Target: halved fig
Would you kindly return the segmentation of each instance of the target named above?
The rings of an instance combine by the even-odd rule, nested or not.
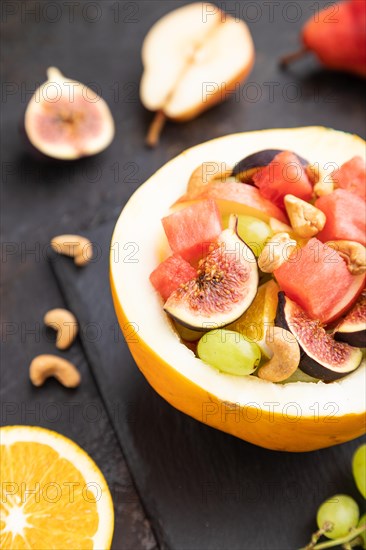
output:
[[[266,149],[247,156],[234,165],[231,175],[233,176],[238,180],[247,183],[253,183],[252,177],[259,169],[264,167],[271,163],[276,156],[284,150],[270,149]],[[309,162],[298,155],[296,155],[303,166],[308,166]]]
[[[234,215],[229,227],[220,234],[217,243],[213,244],[208,255],[199,262],[197,273],[197,277],[180,286],[168,299],[164,306],[164,310],[180,323],[189,328],[202,331],[222,327],[238,319],[250,306],[257,292],[258,284],[258,272],[256,259],[254,253],[238,236],[236,230],[237,219]]]
[[[277,312],[275,320],[275,325],[291,332],[296,338],[300,346],[302,352],[299,367],[302,371],[311,376],[322,380],[325,382],[330,382],[343,377],[357,368],[360,364],[362,360],[362,353],[360,349],[354,348],[345,343],[335,341],[332,335],[328,334],[318,320],[311,319],[297,304],[285,296],[284,292],[280,292]]]
[[[335,340],[348,343],[349,345],[362,348],[366,348],[366,290],[364,290],[355,305],[335,329],[334,336]]]
[[[49,157],[66,160],[74,160],[79,158],[96,154],[105,149],[113,140],[115,129],[112,115],[105,101],[92,90],[80,82],[68,79],[55,67],[50,67],[47,71],[47,80],[35,92],[26,109],[24,123],[27,136],[32,145],[40,152]]]

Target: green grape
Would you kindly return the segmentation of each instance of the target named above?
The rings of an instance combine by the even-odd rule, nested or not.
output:
[[[364,498],[366,498],[366,444],[363,444],[356,450],[353,456],[352,465],[353,474],[357,487]]]
[[[197,351],[198,357],[210,365],[225,373],[237,375],[249,375],[255,371],[259,364],[261,357],[261,353],[259,347],[254,343],[247,340],[244,336],[237,332],[223,329],[217,329],[206,333],[200,340],[198,344]]]
[[[238,215],[238,233],[240,237],[246,244],[252,248],[254,254],[258,257],[263,249],[267,239],[272,236],[272,231],[268,224],[261,220],[252,216],[242,215]]]
[[[263,249],[267,239],[272,236],[272,231],[268,224],[263,221],[251,216],[243,216],[238,216],[238,233],[242,240],[251,247],[255,255],[258,257]]]
[[[366,550],[366,530],[359,535],[361,538],[363,542],[362,547],[365,550]],[[366,514],[364,514],[361,518],[358,524],[358,527],[366,526]]]
[[[340,494],[332,497],[320,505],[317,514],[317,522],[319,529],[325,529],[327,524],[331,525],[332,527],[330,531],[325,533],[326,538],[335,539],[346,536],[351,528],[356,527],[359,519],[359,509],[357,504],[350,496]]]

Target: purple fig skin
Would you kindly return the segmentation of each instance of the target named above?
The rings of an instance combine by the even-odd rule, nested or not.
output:
[[[337,326],[334,332],[334,336],[335,340],[347,343],[353,347],[366,348],[366,291],[365,289],[351,310]]]
[[[366,348],[366,330],[360,330],[362,331],[351,332],[353,333],[346,332],[336,332],[334,335],[335,340],[337,341],[346,343],[353,347],[362,348]]]
[[[282,150],[269,149],[261,151],[252,154],[244,158],[237,163],[234,167],[232,171],[232,176],[236,177],[242,174],[240,178],[242,182],[248,183],[252,183],[252,176],[261,168],[266,166],[272,162],[276,155],[284,151]],[[309,165],[308,161],[298,155],[296,155],[303,166],[305,167]]]
[[[326,367],[308,355],[301,345],[301,341],[298,341],[301,352],[301,356],[299,366],[300,370],[313,377],[322,380],[327,383],[343,378],[355,369],[351,369],[346,372],[340,372]],[[275,319],[275,325],[291,332],[291,329],[285,313],[286,299],[284,292],[278,292],[278,306]],[[361,358],[357,365],[361,362]]]

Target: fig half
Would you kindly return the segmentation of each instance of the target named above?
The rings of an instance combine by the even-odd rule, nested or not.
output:
[[[279,292],[278,308],[275,320],[275,325],[289,331],[296,337],[301,349],[301,357],[299,367],[302,371],[311,376],[322,380],[325,382],[330,382],[338,379],[355,370],[360,364],[362,360],[362,353],[360,349],[354,348],[345,343],[335,341],[332,335],[328,334],[318,320],[311,319],[297,304],[285,296],[284,292]]]
[[[258,285],[258,271],[256,259],[252,250],[239,238],[233,225],[238,219],[234,217],[234,221],[230,219],[230,227],[222,232],[219,237],[217,243],[213,244],[208,255],[199,262],[196,278],[182,285],[169,297],[164,306],[164,310],[181,324],[194,330],[206,331],[210,329],[222,327],[236,320],[247,310],[256,296]]]
[[[30,142],[37,150],[49,157],[66,160],[74,160],[79,158],[96,154],[105,149],[113,139],[115,131],[114,121],[109,108],[105,101],[92,90],[80,82],[68,79],[56,67],[50,67],[47,71],[47,80],[36,90],[27,107],[24,121],[25,131]]]
[[[245,183],[252,183],[252,177],[259,169],[264,167],[271,163],[276,156],[284,150],[270,149],[266,149],[252,154],[244,158],[234,165],[231,175],[232,176]],[[296,155],[300,162],[304,166],[308,166],[309,162],[298,155]]]
[[[334,335],[335,340],[348,343],[349,345],[362,348],[366,348],[366,290],[364,290],[356,303],[349,313],[345,317],[336,328]]]

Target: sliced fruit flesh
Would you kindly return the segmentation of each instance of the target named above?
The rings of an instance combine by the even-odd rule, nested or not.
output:
[[[174,253],[181,255],[187,262],[194,262],[204,256],[207,252],[211,243],[216,241],[222,230],[221,217],[216,204],[213,200],[205,200],[193,204],[187,207],[177,211],[162,219],[162,223],[170,246]]]
[[[44,140],[54,143],[60,143],[67,142],[72,139],[84,141],[98,136],[102,128],[103,122],[102,114],[96,105],[91,103],[85,106],[85,100],[81,97],[76,96],[72,104],[63,97],[55,104],[49,104],[44,102],[42,111],[35,116],[34,125],[34,131],[38,133],[39,137]]]
[[[336,342],[332,336],[327,333],[319,321],[312,319],[294,302],[281,293],[279,294],[279,307],[275,322],[277,326],[281,326],[292,333],[296,338],[301,348],[306,354],[302,356],[299,368],[311,376],[322,379],[326,381],[332,381],[344,376],[358,367],[362,360],[362,354],[361,350],[354,348],[344,343]]]
[[[142,53],[144,69],[140,90],[142,102],[150,111],[162,110],[169,117],[178,120],[185,120],[194,116],[214,102],[224,99],[231,82],[239,82],[251,70],[254,54],[254,48],[250,33],[244,22],[236,20],[224,13],[215,6],[207,4],[190,4],[168,14],[152,27],[145,39]],[[225,87],[216,83],[226,83]],[[207,84],[207,94],[203,95]]]
[[[260,168],[268,165],[281,150],[275,149],[269,149],[267,150],[259,151],[243,158],[243,159],[236,163],[232,171],[232,175],[236,177],[241,181],[245,181],[249,180],[252,175]]]
[[[152,298],[153,291],[148,276],[157,263],[156,246],[160,239],[161,218],[185,189],[190,175],[195,167],[205,159],[223,158],[232,166],[242,155],[242,150],[254,151],[267,147],[294,148],[311,160],[325,164],[332,157],[344,162],[354,154],[364,155],[365,143],[356,136],[323,128],[308,128],[249,132],[217,139],[188,150],[165,166],[140,188],[125,207],[116,227],[113,239],[114,244],[127,240],[139,243],[144,262],[139,264],[111,263],[112,292],[121,327],[128,327],[128,321],[136,320],[140,327],[138,343],[128,343],[141,371],[153,388],[174,407],[200,421],[260,446],[283,451],[309,451],[345,442],[364,433],[364,394],[359,389],[364,386],[365,365],[335,384],[305,383],[284,384],[279,388],[254,376],[240,377],[219,374],[197,359],[192,352],[180,343],[158,301]],[[293,415],[293,422],[288,422],[282,411],[291,401],[301,406],[301,416]],[[258,403],[263,413],[256,423],[248,419],[248,402]],[[237,422],[237,415],[222,415],[222,408],[235,404],[242,415],[242,421]],[[335,422],[328,423],[329,402],[336,402]],[[202,403],[207,403],[217,411],[202,419]],[[279,402],[274,413],[268,412],[268,402]],[[314,418],[314,403],[319,404],[320,420]],[[143,214],[144,224],[137,222]],[[257,410],[250,409],[255,419]],[[156,208],[150,208],[154,199]],[[176,184],[172,186],[175,177]]]
[[[210,184],[203,193],[195,197],[191,197],[185,196],[185,200],[204,199],[210,198],[215,199],[222,215],[229,215],[233,213],[255,216],[267,223],[270,217],[275,218],[286,224],[288,220],[284,212],[269,200],[263,197],[257,188],[247,184],[230,181],[226,182],[222,182]]]
[[[366,246],[366,221],[365,202],[358,196],[344,189],[336,189],[333,193],[321,197],[316,200],[315,206],[324,212],[326,216],[326,223],[324,228],[317,236],[322,242],[341,240],[356,241]]]
[[[202,111],[202,106],[208,105],[213,102],[217,102],[229,97],[230,85],[241,81],[249,72],[252,66],[254,54],[252,38],[246,25],[241,21],[240,23],[226,14],[223,22],[216,26],[203,45],[197,49],[194,55],[194,62],[184,73],[164,110],[169,117],[177,119],[184,118],[190,118],[189,113],[195,113],[194,106]],[[220,83],[227,83],[226,86]]]
[[[296,251],[290,256],[289,261],[285,261],[279,268],[274,271],[274,275],[280,287],[286,294],[303,308],[311,318],[327,323],[337,318],[355,302],[364,285],[365,276],[354,276],[350,274],[344,261],[338,253],[315,238],[311,238],[304,247]]]
[[[237,319],[251,304],[257,292],[258,280],[257,265],[253,253],[236,235],[230,228],[223,231],[217,244],[212,246],[211,252],[199,264],[196,278],[181,286],[170,296],[164,306],[164,310],[181,323],[191,328],[199,330],[207,330],[225,325]]]
[[[274,159],[266,166],[262,168],[253,175],[254,184],[258,187],[262,196],[271,201],[279,207],[284,208],[283,200],[285,195],[290,193],[301,199],[308,201],[312,199],[312,187],[304,167],[297,156],[289,151],[283,151],[274,157]]]
[[[206,20],[206,25],[202,19],[202,7],[196,4],[173,11],[161,18],[150,30],[144,40],[142,50],[142,60],[145,68],[140,89],[142,101],[147,108],[153,111],[163,108],[168,98],[172,93],[180,76],[186,68],[187,64],[193,53],[205,39],[207,34],[216,26],[219,16],[218,12]],[[180,21],[178,27],[176,21]],[[166,37],[163,41],[160,37]],[[166,46],[169,40],[169,47]]]
[[[343,188],[359,196],[364,200],[366,200],[366,166],[364,161],[361,156],[355,156],[344,164],[337,170],[332,173],[332,178],[335,188]]]
[[[187,194],[194,196],[200,194],[205,190],[206,186],[215,181],[225,182],[231,175],[231,169],[221,162],[215,161],[205,161],[198,166],[192,173],[187,184]]]
[[[353,332],[356,330],[365,330],[366,326],[366,290],[364,290],[361,295],[357,302],[350,312],[346,316],[337,327],[337,331],[348,332]]]
[[[185,283],[196,276],[196,270],[191,265],[178,255],[173,255],[168,258],[159,265],[150,275],[150,280],[154,287],[160,294],[165,302],[168,298],[180,285]]]
[[[334,336],[336,340],[345,342],[355,347],[366,348],[366,290],[364,290],[354,307],[351,310],[335,329]]]
[[[241,181],[248,183],[252,181],[252,177],[259,169],[268,165],[278,154],[284,152],[278,149],[266,149],[252,154],[247,156],[240,161],[236,163],[232,171],[232,175]],[[297,155],[296,156],[300,161],[303,166],[307,166],[309,164],[308,161]]]
[[[48,80],[39,87],[29,102],[25,113],[24,124],[26,133],[32,145],[39,151],[47,156],[60,159],[71,160],[99,153],[111,143],[115,132],[114,121],[107,103],[93,91],[82,83],[68,79],[55,67],[50,67],[47,71]]]
[[[279,287],[273,279],[259,287],[255,299],[245,313],[233,323],[227,326],[228,329],[239,332],[251,342],[255,342],[260,348],[262,352],[266,357],[270,357],[271,353],[265,341],[267,331],[274,323],[278,302],[278,296]]]
[[[7,549],[36,548],[40,550],[47,550],[53,548],[110,548],[113,529],[113,507],[110,495],[103,476],[87,454],[71,441],[58,434],[41,428],[24,426],[1,427],[1,441],[0,454],[2,479],[8,483],[2,483],[0,535],[1,548]]]

